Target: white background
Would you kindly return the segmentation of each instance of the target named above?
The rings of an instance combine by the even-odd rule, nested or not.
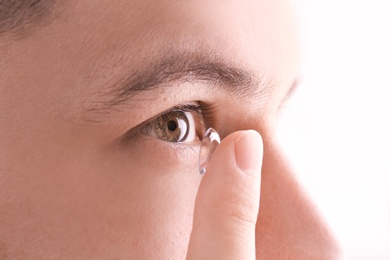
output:
[[[343,0],[295,0],[299,18],[304,58],[302,71],[303,79],[300,87],[292,98],[283,114],[280,127],[280,137],[297,170],[299,178],[321,210],[343,244],[350,259],[390,259],[390,1],[380,0],[353,1]]]

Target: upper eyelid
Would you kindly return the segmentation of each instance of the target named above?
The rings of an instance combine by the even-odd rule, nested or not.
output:
[[[176,111],[187,112],[200,112],[201,108],[200,107],[196,105],[191,105],[188,104],[184,105],[178,105],[173,107],[158,114],[140,124],[143,125],[149,123],[158,118],[165,115]]]

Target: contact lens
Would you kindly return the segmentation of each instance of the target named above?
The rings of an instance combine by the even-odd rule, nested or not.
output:
[[[206,173],[206,168],[211,158],[213,153],[216,148],[220,143],[220,137],[218,133],[215,129],[211,128],[209,128],[205,133],[201,143],[199,158],[199,173],[202,175]]]

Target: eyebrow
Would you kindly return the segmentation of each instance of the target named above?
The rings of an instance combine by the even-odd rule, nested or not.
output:
[[[219,88],[227,92],[245,99],[252,99],[264,96],[272,92],[270,88],[272,86],[271,81],[266,80],[264,76],[255,73],[249,70],[234,66],[225,61],[205,55],[200,55],[184,53],[170,55],[152,65],[146,66],[147,69],[136,71],[126,78],[115,83],[109,87],[111,91],[110,95],[112,98],[105,102],[103,106],[106,108],[112,108],[127,102],[133,98],[134,96],[143,92],[156,89],[169,87],[168,83],[174,82],[183,83],[205,83],[215,88]]]

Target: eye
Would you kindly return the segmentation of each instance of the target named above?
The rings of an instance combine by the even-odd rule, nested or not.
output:
[[[204,133],[204,127],[201,119],[199,114],[194,111],[173,110],[165,113],[153,119],[141,128],[141,133],[147,135],[160,139],[164,141],[173,142],[193,142],[201,139],[198,137]]]

